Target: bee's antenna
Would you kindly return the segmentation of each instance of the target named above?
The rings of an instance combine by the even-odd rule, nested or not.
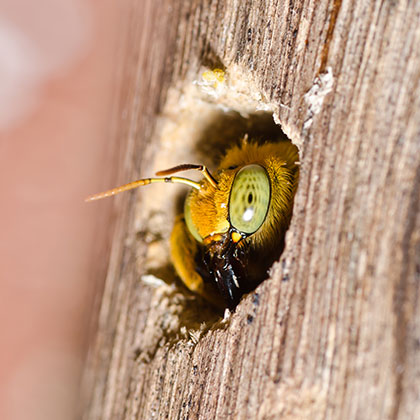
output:
[[[209,171],[206,166],[202,165],[192,164],[182,164],[171,168],[164,170],[156,172],[157,177],[158,176],[164,176],[183,171],[190,170],[197,170],[201,172],[202,172],[203,176],[207,179],[214,188],[217,188],[217,183],[216,181]]]
[[[178,177],[165,177],[163,178],[148,178],[137,180],[132,182],[112,189],[107,191],[92,195],[86,198],[85,201],[92,201],[112,196],[124,191],[130,190],[135,188],[153,183],[179,183],[188,185],[196,189],[200,189],[200,183],[190,180],[186,178]]]

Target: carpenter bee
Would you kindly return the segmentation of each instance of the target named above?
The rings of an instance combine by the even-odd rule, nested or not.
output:
[[[179,183],[189,186],[191,190],[186,198],[183,213],[176,218],[170,240],[172,262],[178,275],[187,287],[218,306],[223,306],[233,310],[237,305],[242,295],[251,291],[267,277],[267,271],[280,254],[284,245],[284,236],[291,217],[294,195],[297,187],[299,172],[297,148],[289,141],[269,142],[262,144],[248,140],[246,136],[239,144],[232,147],[227,151],[218,168],[212,175],[204,165],[184,164],[156,173],[157,178],[141,179],[105,192],[91,196],[86,200],[95,200],[116,194],[120,192],[156,182]],[[199,170],[204,177],[198,182],[185,178],[172,175],[186,170]]]

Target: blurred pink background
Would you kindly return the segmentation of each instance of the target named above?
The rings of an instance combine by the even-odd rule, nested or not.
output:
[[[39,0],[35,1],[3,0],[0,7],[0,188],[2,195],[0,210],[0,338],[0,419],[71,419],[75,414],[81,367],[85,353],[94,291],[101,286],[95,281],[102,281],[107,262],[99,253],[106,248],[112,205],[94,206],[84,203],[84,197],[109,185],[115,172],[112,146],[117,141],[113,136],[114,107],[118,96],[117,70],[123,13],[128,1]]]

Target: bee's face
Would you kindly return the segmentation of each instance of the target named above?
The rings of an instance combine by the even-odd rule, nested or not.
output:
[[[265,169],[261,165],[253,164],[220,171],[218,176],[216,189],[208,182],[204,180],[201,189],[192,191],[186,200],[184,213],[187,227],[192,235],[201,245],[203,254],[201,257],[210,276],[215,280],[219,290],[224,297],[230,307],[234,307],[244,291],[242,286],[246,280],[246,264],[242,247],[246,238],[250,237],[261,228],[266,218],[270,203],[271,189],[269,177]]]
[[[270,255],[270,248],[277,247],[290,215],[295,182],[291,178],[290,167],[283,161],[275,160],[267,151],[260,157],[259,153],[264,152],[264,147],[250,145],[245,149],[249,155],[247,164],[243,164],[243,148],[236,151],[236,159],[225,159],[216,175],[217,189],[204,179],[199,190],[193,190],[187,197],[184,214],[187,227],[192,236],[199,242],[201,251],[199,259],[203,260],[211,281],[215,280],[216,285],[230,307],[235,307],[242,294],[255,286],[255,279],[251,273],[249,261],[258,255]],[[235,156],[235,148],[229,156]],[[264,250],[258,254],[258,249]]]
[[[193,190],[187,198],[185,205],[185,213],[186,223],[191,233],[198,242],[210,243],[221,235],[231,231],[233,238],[238,243],[240,239],[250,236],[260,229],[266,218],[271,200],[271,188],[269,176],[263,166],[256,164],[224,170],[219,173],[217,189],[205,180],[200,190]]]

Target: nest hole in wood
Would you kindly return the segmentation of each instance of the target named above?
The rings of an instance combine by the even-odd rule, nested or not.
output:
[[[159,125],[157,146],[153,171],[164,169],[183,163],[205,164],[211,171],[215,170],[228,149],[237,144],[246,134],[250,140],[263,144],[264,142],[290,141],[279,125],[274,122],[273,113],[265,111],[245,112],[239,107],[222,106],[211,101],[206,101],[193,95],[186,94],[184,89],[180,99],[179,90],[171,100],[170,95]],[[170,286],[164,295],[175,299],[176,305],[171,305],[170,311],[179,321],[178,327],[169,331],[163,331],[164,335],[181,338],[186,336],[181,331],[188,331],[189,337],[193,339],[194,331],[202,331],[219,326],[223,311],[206,302],[203,298],[190,292],[178,278],[170,261],[169,238],[172,224],[176,214],[182,213],[188,189],[164,185],[158,185],[147,192],[150,196],[142,199],[142,203],[153,203],[150,208],[142,208],[143,216],[138,219],[143,226],[138,235],[143,241],[149,234],[149,246],[145,269],[141,267],[141,271],[150,274]],[[276,261],[280,258],[283,249],[279,249]],[[199,179],[201,174],[193,174],[191,178]],[[179,106],[180,100],[184,105]]]

